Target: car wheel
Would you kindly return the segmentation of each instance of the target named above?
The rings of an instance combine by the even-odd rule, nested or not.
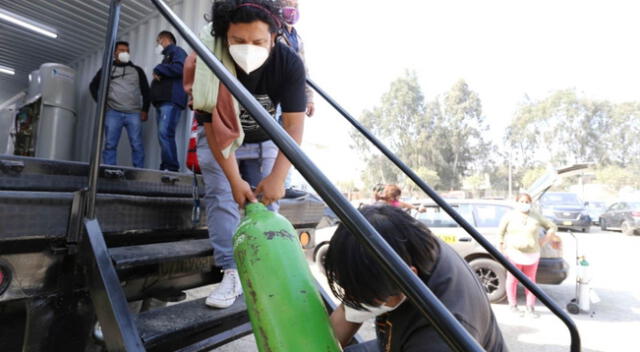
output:
[[[606,231],[607,229],[606,225],[606,221],[605,220],[601,218],[599,222],[600,222],[600,227],[602,231]]]
[[[630,224],[626,221],[624,221],[621,226],[622,233],[628,236],[630,236],[634,234],[634,230]]]
[[[589,233],[590,231],[590,226],[583,228],[583,232],[585,233]]]
[[[329,248],[329,245],[330,244],[326,243],[321,245],[318,249],[316,249],[314,256],[314,260],[315,264],[320,272],[324,275],[326,276],[325,267],[324,269],[324,264],[327,252]]]
[[[480,282],[483,286],[491,303],[496,303],[502,301],[506,296],[506,271],[499,263],[492,259],[484,258],[473,259],[469,264],[470,266],[476,274]]]

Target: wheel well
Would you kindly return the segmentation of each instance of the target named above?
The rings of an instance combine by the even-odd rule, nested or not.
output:
[[[476,259],[483,258],[488,259],[495,260],[493,257],[486,253],[472,253],[464,258],[467,263],[468,263]]]
[[[313,253],[313,257],[314,259],[319,249],[325,245],[329,245],[329,241],[325,241],[318,243],[315,247]]]

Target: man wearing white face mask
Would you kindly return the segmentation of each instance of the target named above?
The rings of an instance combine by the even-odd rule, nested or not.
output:
[[[206,300],[207,305],[217,308],[229,307],[242,292],[241,286],[233,257],[232,236],[240,220],[240,209],[248,202],[256,202],[258,194],[271,211],[278,211],[278,200],[284,196],[284,181],[291,164],[279,150],[269,136],[246,110],[236,102],[224,85],[191,53],[185,63],[185,90],[191,94],[193,110],[200,126],[197,150],[198,158],[205,184],[205,196],[209,233],[214,251],[215,264],[224,271],[223,279]],[[276,34],[281,25],[276,2],[269,0],[216,0],[211,15],[212,23],[202,31],[200,38],[275,120],[276,105],[282,106],[282,127],[297,143],[301,143],[306,106],[304,66],[300,58],[283,44],[276,41]]]
[[[117,165],[117,147],[120,139],[122,128],[126,128],[131,147],[133,167],[144,168],[144,152],[142,136],[142,121],[147,121],[147,115],[150,104],[150,95],[148,82],[145,73],[140,67],[133,64],[130,59],[129,44],[124,41],[118,41],[115,46],[114,59],[107,96],[107,109],[105,113],[105,146],[103,152],[103,164]],[[101,70],[99,70],[94,77],[89,86],[92,97],[97,100],[98,89],[100,84]]]
[[[535,283],[537,270],[540,258],[541,249],[547,242],[552,241],[556,247],[559,240],[556,234],[557,226],[552,222],[531,209],[532,197],[526,193],[522,193],[517,196],[514,210],[506,214],[501,221],[498,231],[500,251],[504,253],[516,267]],[[522,313],[517,307],[517,290],[518,280],[508,271],[506,282],[507,297],[510,309],[514,314],[523,315],[533,318],[539,317],[534,308],[537,297],[526,289],[526,309]],[[547,232],[545,237],[540,240],[540,234],[543,229]]]
[[[336,336],[342,345],[346,346],[365,320],[375,317],[377,341],[345,348],[345,352],[368,351],[399,352],[450,351],[449,347],[415,305],[409,301],[396,284],[362,244],[344,225],[340,225],[331,240],[324,264],[330,289],[343,303],[331,314],[331,323]],[[361,213],[411,269],[419,279],[423,281],[469,333],[486,351],[502,352],[507,350],[501,333],[483,287],[470,267],[454,250],[434,236],[427,227],[399,208],[387,205],[374,206],[360,208]]]

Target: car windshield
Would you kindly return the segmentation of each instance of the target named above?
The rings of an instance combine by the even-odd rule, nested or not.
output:
[[[459,225],[443,210],[439,206],[429,205],[423,208],[424,212],[418,212],[414,217],[429,227],[458,227]],[[465,204],[463,205],[453,205],[453,208],[466,220],[473,225],[473,215],[470,206]]]
[[[576,194],[572,193],[546,193],[541,199],[541,203],[544,205],[569,205],[582,206],[583,204],[579,199]]]

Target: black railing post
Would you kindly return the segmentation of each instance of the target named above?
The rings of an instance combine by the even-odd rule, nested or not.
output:
[[[102,144],[104,137],[104,125],[108,87],[110,80],[110,74],[112,66],[113,56],[118,28],[122,0],[111,0],[108,23],[106,28],[107,32],[103,57],[100,82],[97,99],[96,116],[97,120],[95,125],[90,167],[89,174],[88,185],[86,217],[91,219],[95,218],[95,207],[97,188],[97,182],[99,174]]]
[[[571,318],[547,295],[498,251],[494,246],[460,215],[442,198],[403,162],[380,141],[363,126],[322,89],[311,80],[307,78],[307,83],[317,92],[388,158],[399,168],[435,202],[443,209],[481,245],[528,289],[556,315],[562,320],[569,330],[571,338],[571,352],[579,352],[581,349],[581,342],[579,333],[575,324]]]
[[[226,69],[204,45],[197,37],[162,0],[151,0],[162,14],[177,30],[203,61],[271,137],[279,148],[311,185],[344,222],[351,232],[358,237],[400,287],[430,322],[453,351],[483,351],[483,349],[427,287],[411,270],[358,211],[344,198],[340,192],[301,150],[297,144],[275,121],[245,88]]]

